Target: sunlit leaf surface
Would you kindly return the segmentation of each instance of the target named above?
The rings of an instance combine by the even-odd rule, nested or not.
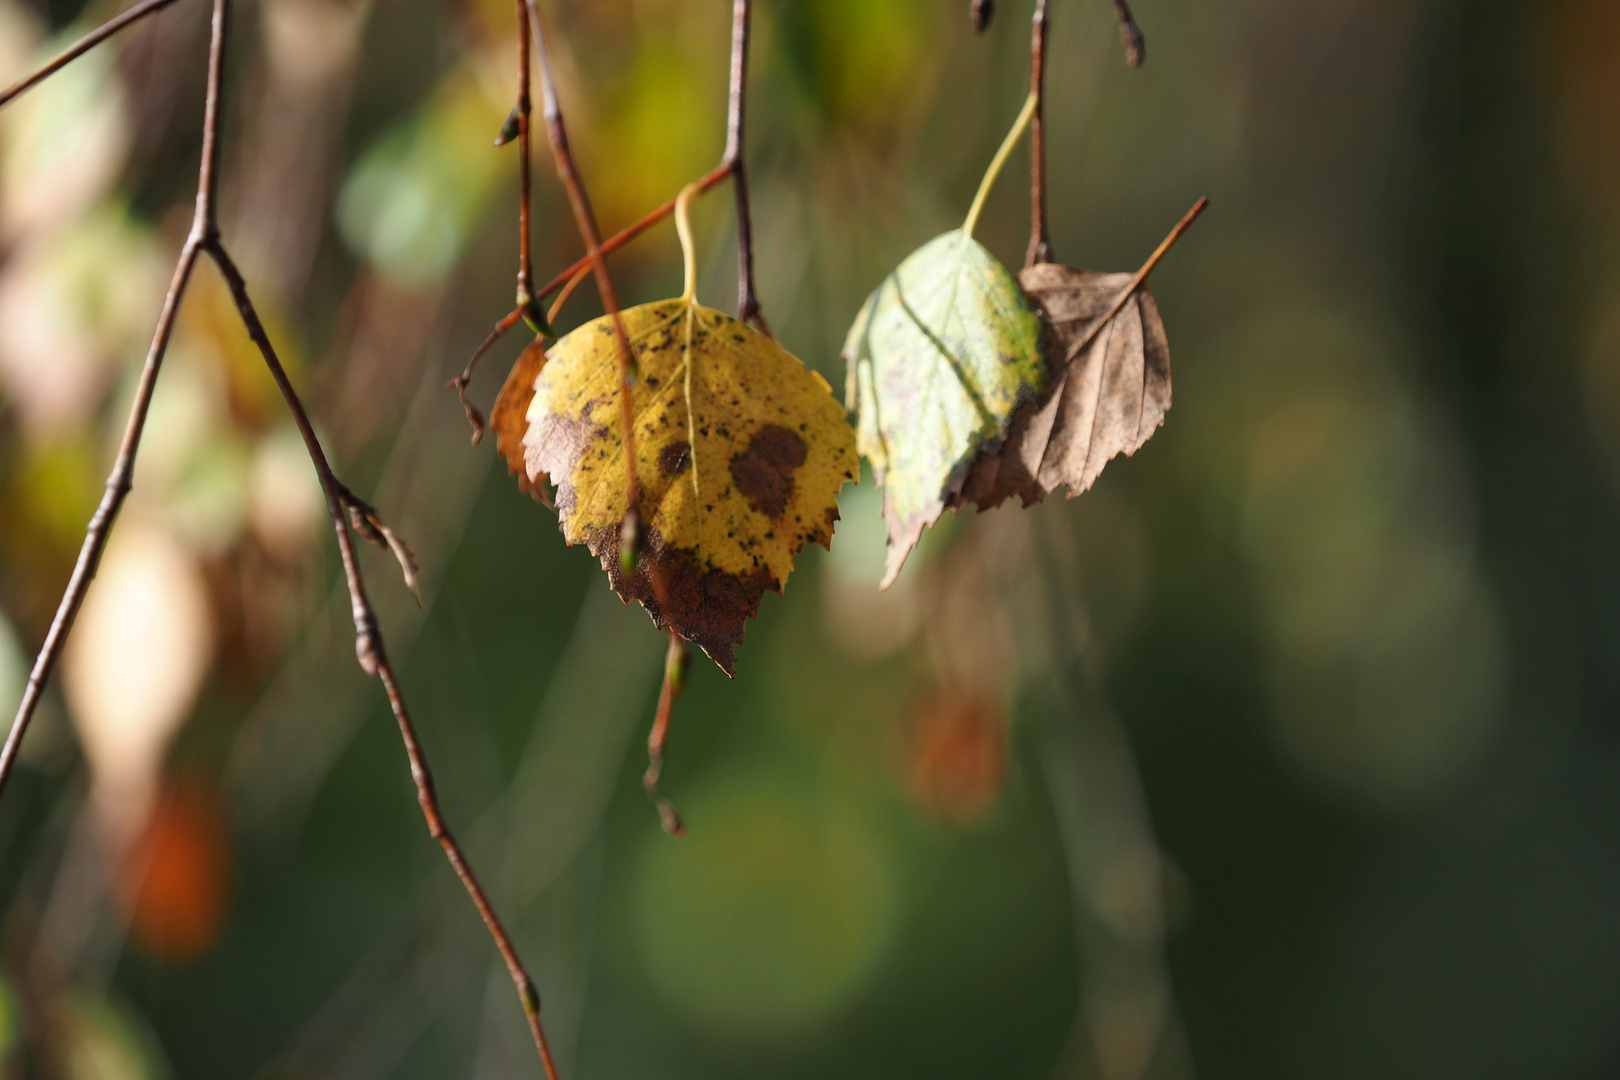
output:
[[[893,581],[924,528],[935,521],[965,479],[970,464],[987,442],[1003,437],[1015,407],[1036,397],[1046,382],[1039,321],[1008,271],[981,245],[959,230],[952,230],[917,250],[871,294],[849,332],[844,351],[848,366],[846,399],[858,414],[857,443],[884,488],[890,550],[883,586]]]

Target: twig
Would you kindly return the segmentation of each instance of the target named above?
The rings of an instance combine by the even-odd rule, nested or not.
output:
[[[101,42],[143,18],[167,7],[176,0],[145,0],[122,14],[110,20],[80,39],[59,55],[29,75],[0,92],[0,107],[44,80],[69,63]]]
[[[530,131],[531,95],[530,29],[529,12],[524,0],[517,0],[518,36],[518,97],[515,109],[520,159],[519,242],[519,266],[516,285],[516,309],[521,315],[530,311],[535,302],[532,292],[533,276],[531,245],[531,154]]]
[[[720,163],[694,183],[698,194],[705,193],[729,177],[735,181],[738,230],[739,279],[738,320],[753,323],[768,336],[774,336],[761,310],[755,282],[751,211],[746,179],[745,156],[745,95],[748,45],[750,33],[751,0],[734,0],[727,134],[727,143]],[[531,295],[536,303],[564,289],[547,315],[544,326],[548,329],[585,273],[595,269],[598,255],[605,256],[619,249],[674,212],[676,198],[672,198],[609,238],[598,242],[594,252],[588,242],[586,253]],[[485,417],[467,398],[467,389],[478,361],[498,340],[513,329],[526,313],[525,295],[520,283],[518,308],[501,319],[473,355],[461,374],[447,384],[456,389],[473,430],[472,441],[476,446],[485,430]],[[514,108],[520,134],[528,129],[526,115]],[[529,205],[526,165],[520,215]],[[550,79],[542,42],[542,80]],[[523,223],[523,246],[527,250],[527,225]],[[566,130],[562,139],[566,154]]]
[[[574,292],[589,274],[591,269],[589,265],[581,267],[568,281],[559,293],[547,313],[547,319],[549,323],[555,324],[562,310]]]
[[[604,255],[613,253],[673,213],[677,197],[672,197],[665,202],[602,243],[601,250]],[[590,270],[592,263],[590,256],[586,254],[558,274],[537,292],[537,296],[543,298],[562,288],[582,270]],[[723,161],[718,166],[696,181],[698,193],[705,193],[730,176],[732,167],[730,161]]]
[[[738,190],[739,278],[739,320],[752,319],[769,332],[760,313],[754,281],[751,212],[747,192],[745,170],[745,91],[751,6],[750,0],[734,0],[732,42],[726,147],[719,164],[695,182],[696,194],[704,194],[728,178],[736,178]],[[613,253],[674,212],[678,194],[600,244],[602,255]],[[588,253],[559,273],[535,294],[544,299],[566,285],[592,264],[592,257]]]
[[[336,537],[356,630],[356,654],[363,671],[381,680],[400,729],[428,832],[440,845],[488,929],[515,984],[548,1079],[557,1080],[554,1064],[539,1020],[539,995],[464,855],[443,820],[431,774],[387,655],[384,640],[362,579],[346,512],[354,514],[356,527],[365,535],[392,536],[369,507],[335,477],[304,407],[291,384],[247,292],[245,281],[220,240],[215,204],[224,59],[230,0],[214,0],[210,42],[201,163],[193,224],[181,252],[104,498],[90,523],[77,564],[30,679],[0,759],[0,791],[8,777],[17,748],[93,576],[118,511],[130,489],[134,462],[156,380],[180,303],[199,255],[206,253],[222,273],[248,334],[259,350],[303,438],[323,492]],[[409,580],[414,573],[402,544],[396,550]]]
[[[627,575],[632,568],[639,543],[639,483],[631,386],[637,375],[634,354],[625,331],[616,292],[602,249],[593,211],[574,164],[552,74],[549,50],[543,22],[535,0],[525,0],[537,46],[543,99],[543,114],[558,176],[568,196],[580,236],[586,248],[601,300],[610,318],[617,347],[620,389],[620,417],[626,464],[626,511],[621,529],[620,544],[621,567]]]
[[[501,319],[472,355],[462,373],[451,380],[446,386],[456,389],[472,430],[471,442],[475,446],[479,444],[486,429],[486,420],[482,413],[468,398],[467,390],[477,363],[494,344],[522,320],[524,309],[520,306]]]
[[[1210,200],[1203,196],[1170,232],[1155,251],[1121,291],[1111,306],[1093,322],[1088,332],[1070,347],[1065,356],[1065,363],[1070,362],[1090,345],[1101,330],[1116,316],[1132,296],[1143,284],[1169,250],[1208,206]]]
[[[1031,130],[1031,235],[1025,262],[1026,267],[1052,261],[1046,217],[1046,161],[1044,139],[1044,60],[1046,39],[1049,25],[1046,0],[1037,0],[1032,22],[1030,93],[1035,102]]]
[[[529,15],[524,0],[517,0],[519,49],[517,101],[495,144],[500,147],[515,137],[519,147],[520,163],[519,234],[519,265],[516,278],[515,308],[500,320],[469,360],[461,374],[447,384],[456,390],[472,430],[471,442],[476,446],[480,442],[486,427],[485,417],[468,398],[467,390],[478,362],[487,350],[526,317],[538,331],[549,330],[549,320],[538,320],[537,298],[532,294],[533,278],[531,235],[532,198],[530,117],[532,108]]]
[[[1146,57],[1144,36],[1134,18],[1126,0],[1111,0],[1120,27],[1121,33],[1127,52],[1128,63],[1133,67],[1140,67],[1145,61]]]
[[[654,722],[648,737],[649,764],[643,778],[644,786],[658,810],[664,830],[676,838],[684,835],[684,825],[673,805],[661,792],[659,785],[664,761],[664,748],[674,701],[682,693],[687,666],[687,654],[684,640],[671,629],[666,655],[663,681]]]
[[[735,192],[738,245],[738,321],[754,321],[766,335],[773,336],[760,311],[755,282],[751,215],[745,164],[745,115],[747,62],[750,25],[750,0],[734,0],[727,139],[722,165],[729,165]]]

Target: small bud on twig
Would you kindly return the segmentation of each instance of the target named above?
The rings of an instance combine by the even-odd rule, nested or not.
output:
[[[494,142],[494,147],[501,147],[517,139],[520,132],[520,110],[519,106],[515,106],[503,124]]]
[[[972,0],[970,12],[973,25],[976,33],[982,34],[987,30],[993,18],[996,7],[995,0]]]

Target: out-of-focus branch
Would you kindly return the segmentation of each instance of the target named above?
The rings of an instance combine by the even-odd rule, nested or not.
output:
[[[136,22],[169,6],[176,0],[145,0],[122,14],[110,20],[80,39],[59,55],[29,75],[0,92],[0,107],[4,105],[50,76],[98,44]]]
[[[1122,38],[1126,47],[1128,63],[1133,67],[1139,67],[1145,62],[1146,56],[1144,35],[1135,20],[1126,0],[1111,0],[1120,28]]]

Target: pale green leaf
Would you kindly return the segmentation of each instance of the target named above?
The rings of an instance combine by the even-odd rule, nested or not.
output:
[[[892,582],[924,528],[935,521],[960,486],[979,450],[1004,438],[1014,409],[1042,393],[1047,376],[1039,321],[1012,275],[983,247],[960,229],[933,239],[906,259],[870,296],[851,329],[843,352],[848,363],[846,397],[858,415],[857,448],[867,457],[884,489],[890,548],[884,586]]]

